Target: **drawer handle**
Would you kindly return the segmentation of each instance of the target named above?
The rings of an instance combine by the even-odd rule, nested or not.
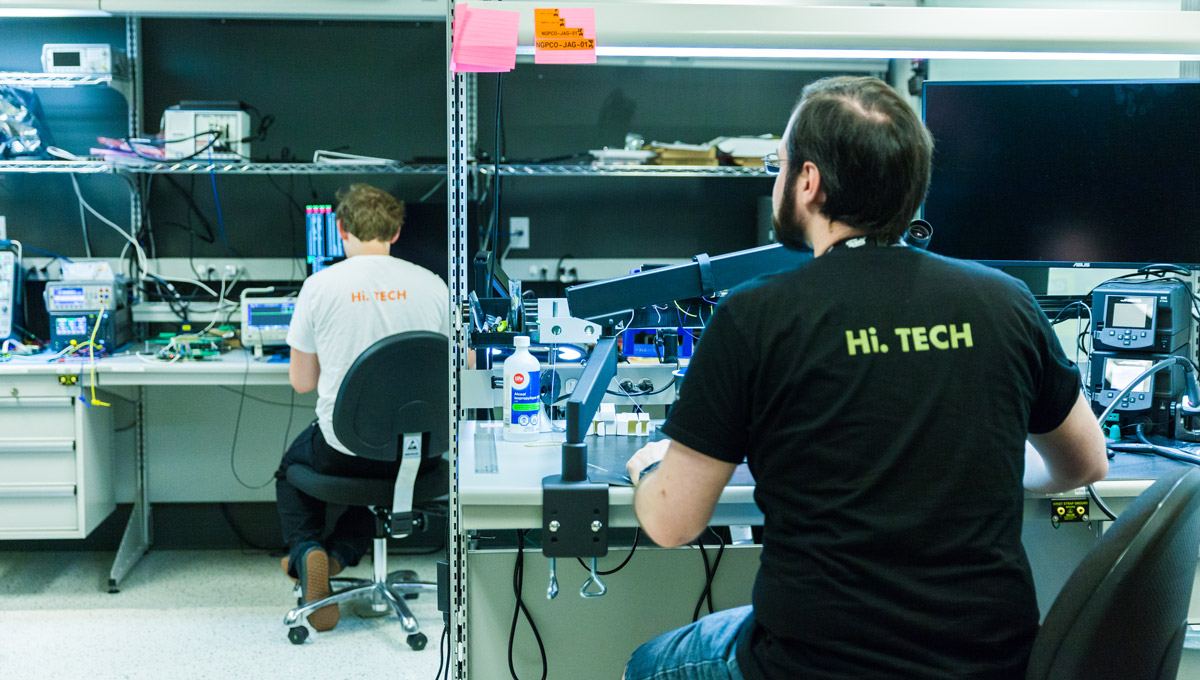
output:
[[[73,399],[69,397],[18,397],[14,398],[0,398],[0,408],[59,407],[69,408],[73,406]]]
[[[38,498],[61,497],[75,497],[75,485],[71,484],[66,485],[60,484],[30,484],[28,485],[0,485],[0,498]]]
[[[74,439],[56,439],[52,440],[38,439],[9,439],[0,441],[0,453],[45,452],[70,452],[74,450],[75,444]]]

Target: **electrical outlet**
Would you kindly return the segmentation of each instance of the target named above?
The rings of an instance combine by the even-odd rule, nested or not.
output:
[[[6,216],[0,216],[0,240],[7,240]]]
[[[509,228],[509,248],[514,249],[528,249],[530,246],[530,219],[527,217],[510,217]]]

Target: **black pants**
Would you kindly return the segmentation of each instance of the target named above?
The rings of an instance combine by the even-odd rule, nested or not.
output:
[[[283,537],[289,548],[291,574],[296,577],[295,567],[304,552],[315,546],[321,546],[344,566],[355,566],[370,547],[374,532],[374,517],[365,506],[349,506],[337,520],[331,532],[325,537],[326,503],[299,490],[286,480],[287,467],[298,463],[310,466],[319,474],[341,476],[395,479],[399,466],[399,461],[384,462],[347,455],[329,446],[315,421],[299,435],[285,453],[276,474],[276,493]]]

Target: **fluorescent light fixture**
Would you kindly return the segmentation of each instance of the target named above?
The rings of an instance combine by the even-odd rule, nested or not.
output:
[[[609,46],[598,45],[596,49],[597,57],[692,58],[727,59],[928,59],[987,60],[1069,60],[1092,61],[1181,61],[1200,60],[1200,53],[1188,54],[1053,52],[930,50],[811,49],[757,48],[661,47]],[[534,55],[533,46],[521,46],[517,48],[517,55]]]
[[[615,0],[603,3],[555,0],[558,7],[589,7],[594,11],[597,57],[797,60],[863,59],[880,60],[903,58],[995,60],[1180,61],[1200,60],[1200,12],[1157,10],[1104,10],[953,7],[842,7],[763,4],[764,0],[680,5]],[[532,12],[544,4],[522,0],[471,0],[471,6],[521,12],[519,45],[530,46],[534,43]]]
[[[601,46],[596,47],[597,56],[604,57],[768,59],[862,59],[885,60],[889,59],[1038,60],[1131,61],[1181,61],[1200,60],[1200,54],[1147,54],[1125,53],[979,51],[947,50],[908,50],[741,48]],[[531,46],[519,46],[516,53],[520,56],[532,56],[536,50]]]

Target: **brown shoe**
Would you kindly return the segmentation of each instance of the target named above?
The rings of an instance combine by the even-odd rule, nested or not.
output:
[[[335,576],[343,571],[344,567],[334,556],[328,555],[329,571],[329,577]],[[281,558],[281,567],[290,580],[295,584],[299,584],[299,578],[291,576],[289,568],[290,564],[290,556],[285,556]]]
[[[332,593],[329,581],[330,571],[330,560],[326,552],[321,548],[312,548],[305,553],[298,567],[303,602],[307,604],[327,597]],[[308,623],[318,632],[328,631],[336,627],[339,617],[338,604],[330,604],[308,614]]]

